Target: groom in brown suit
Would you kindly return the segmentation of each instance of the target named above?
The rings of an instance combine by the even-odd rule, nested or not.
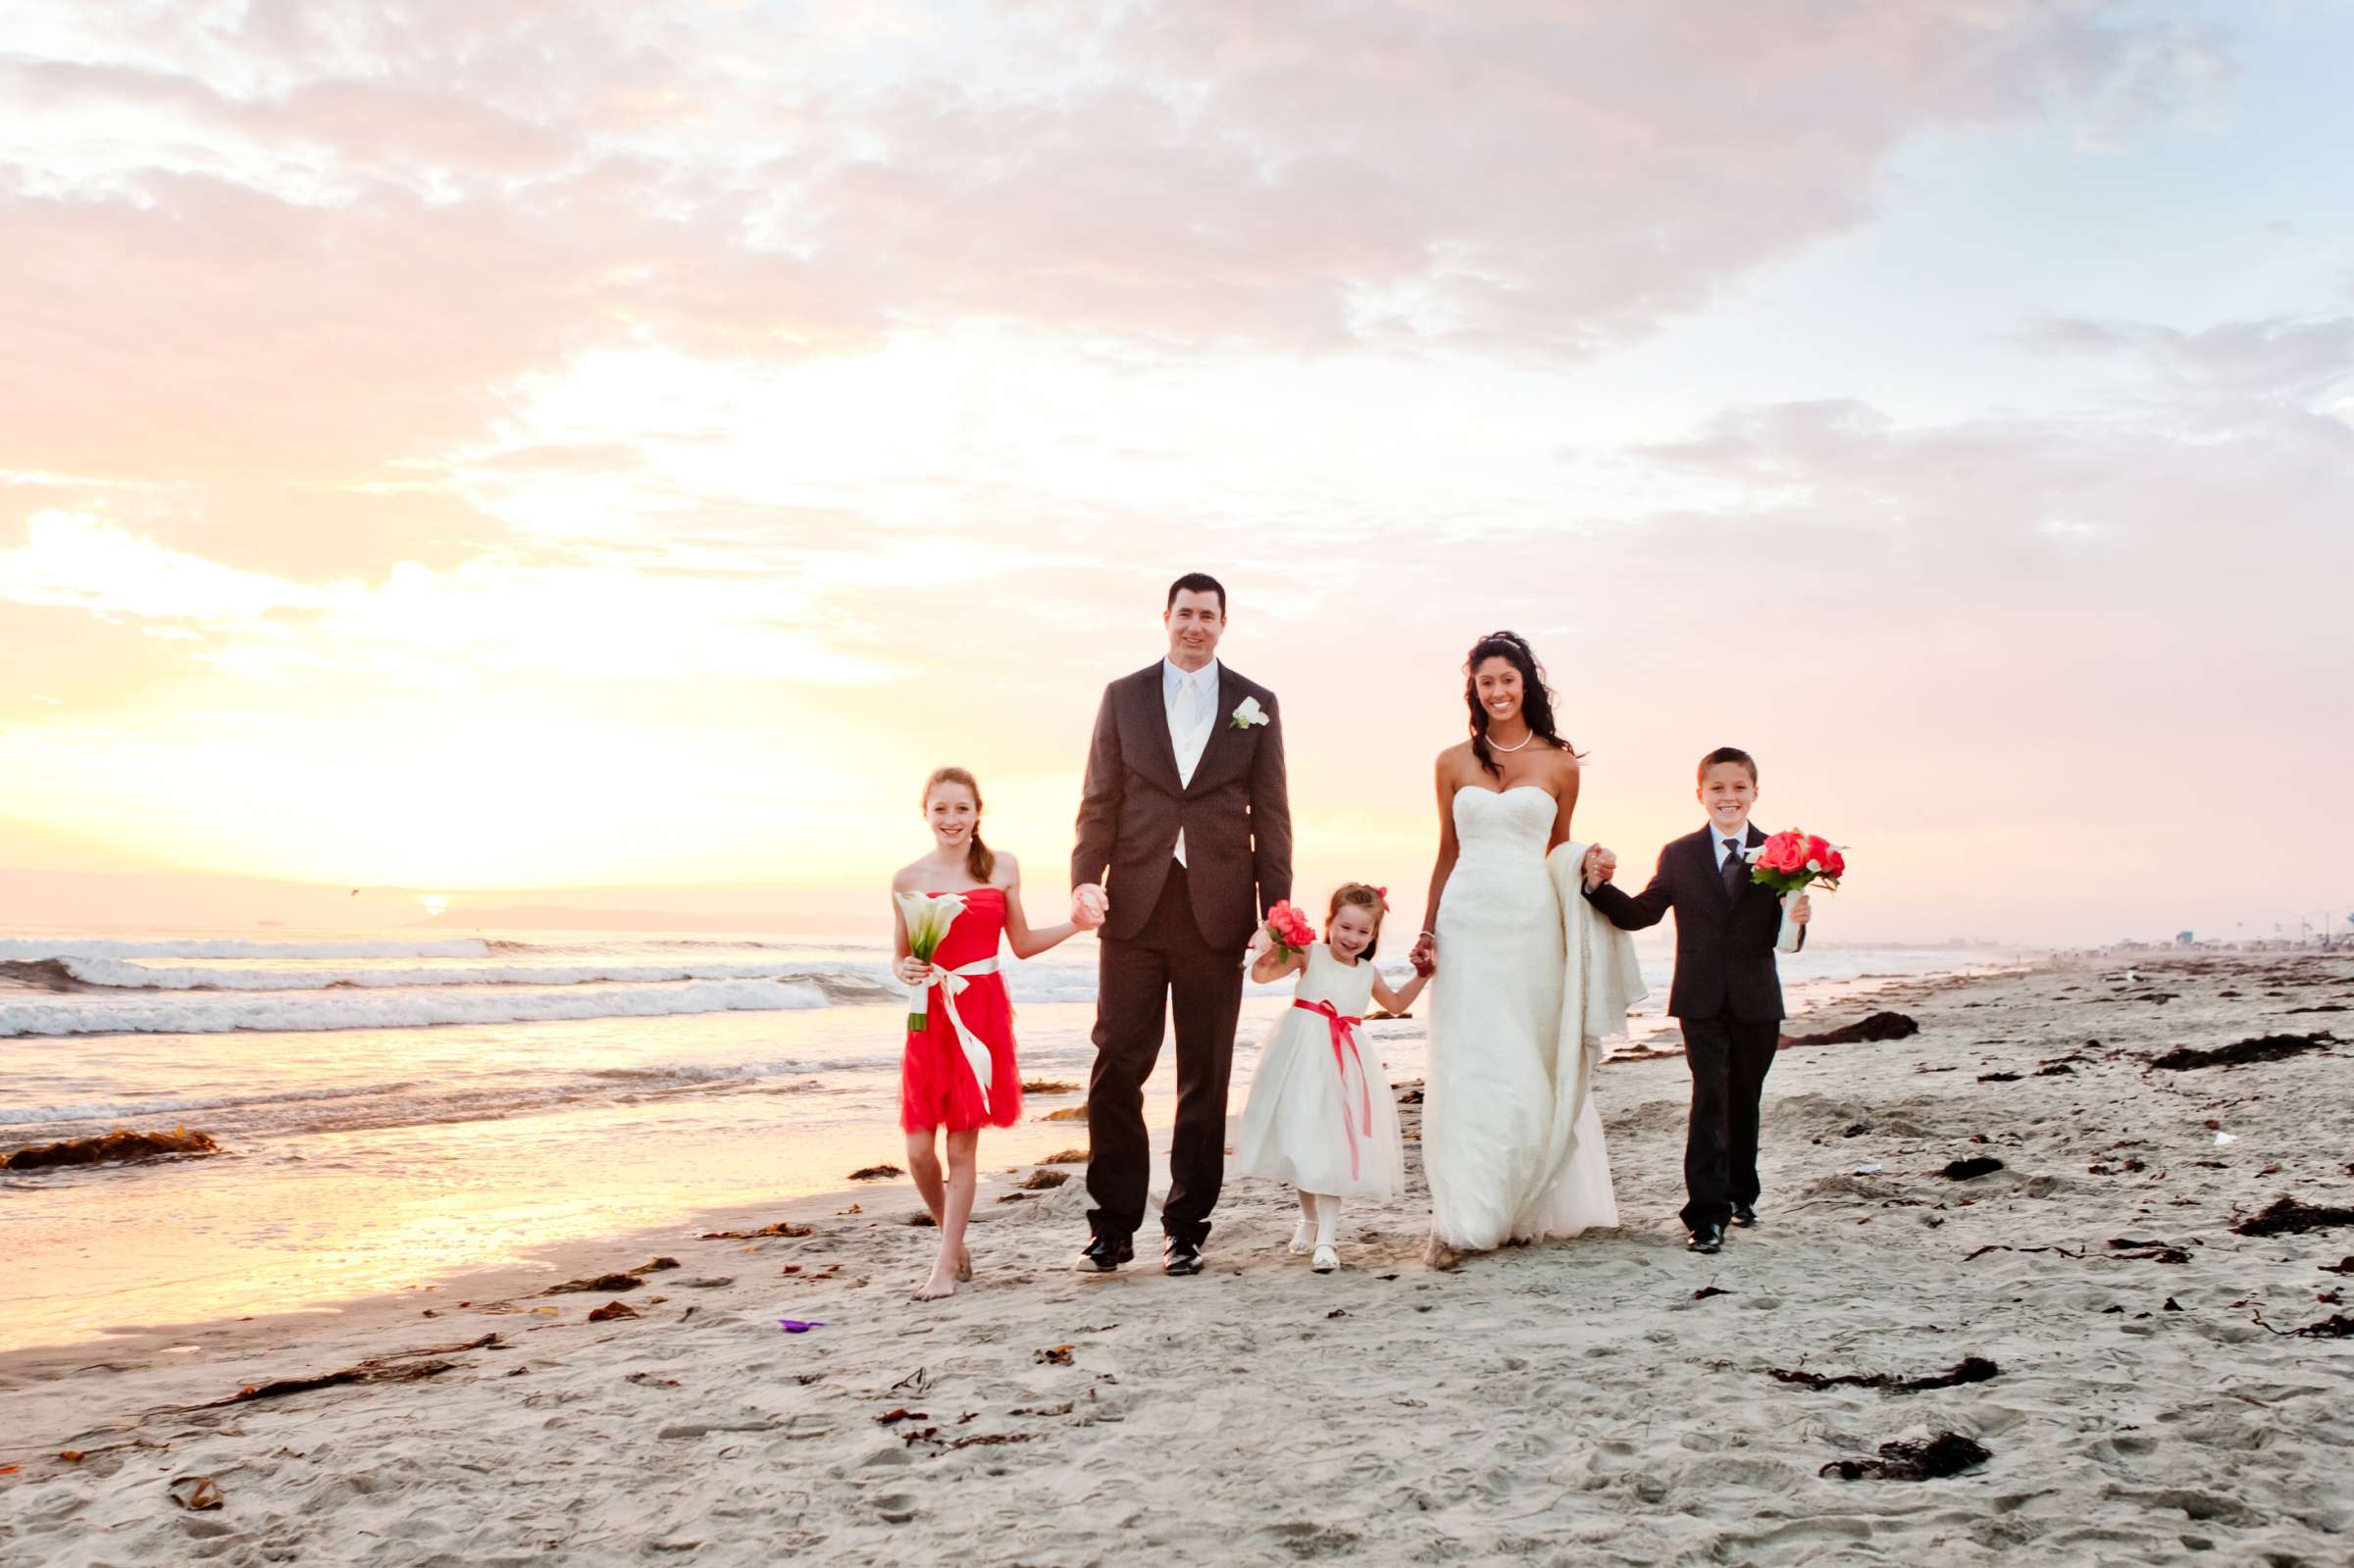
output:
[[[1274,694],[1224,667],[1215,656],[1228,609],[1222,585],[1203,574],[1189,574],[1172,584],[1165,608],[1168,657],[1107,685],[1095,724],[1071,866],[1075,904],[1087,915],[1101,915],[1096,1058],[1089,1090],[1091,1235],[1081,1265],[1108,1271],[1133,1258],[1133,1234],[1144,1221],[1151,1162],[1142,1089],[1156,1062],[1173,999],[1179,1098],[1170,1157],[1171,1183],[1162,1213],[1164,1273],[1197,1275],[1223,1175],[1228,1091],[1246,948],[1267,907],[1290,897],[1291,836],[1281,726]]]

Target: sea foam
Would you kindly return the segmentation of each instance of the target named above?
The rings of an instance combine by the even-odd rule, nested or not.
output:
[[[281,941],[258,941],[230,938],[204,938],[157,941],[75,936],[0,937],[0,959],[39,959],[91,957],[206,959],[407,958],[459,958],[487,956],[491,943],[484,938]]]
[[[813,985],[754,980],[695,982],[678,986],[492,989],[446,989],[384,993],[362,990],[285,994],[183,994],[157,1000],[87,996],[48,1001],[0,1001],[0,1037],[114,1034],[214,1034],[237,1031],[277,1032],[409,1028],[437,1025],[479,1025],[723,1012],[817,1009],[829,1005],[825,992]]]

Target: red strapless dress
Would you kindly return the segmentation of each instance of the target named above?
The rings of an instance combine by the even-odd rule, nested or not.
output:
[[[911,1134],[941,1128],[958,1132],[1017,1123],[1021,1113],[1021,1092],[1009,997],[999,974],[967,976],[952,998],[942,986],[931,988],[926,1031],[907,1035],[902,1066],[902,1127]],[[932,961],[938,968],[951,970],[998,956],[1005,922],[1004,891],[990,887],[963,891],[966,906],[950,926]],[[969,1032],[987,1050],[992,1066],[992,1082],[986,1099],[947,1009],[953,1008]]]

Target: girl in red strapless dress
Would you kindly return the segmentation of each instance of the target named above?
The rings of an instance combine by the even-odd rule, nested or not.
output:
[[[1021,1092],[1010,1003],[997,968],[1001,938],[1018,959],[1049,951],[1082,928],[1075,921],[1033,931],[1022,908],[1019,867],[1012,856],[992,851],[980,836],[981,799],[977,784],[965,770],[944,767],[927,780],[923,812],[936,839],[933,851],[894,877],[895,971],[905,984],[925,987],[925,1028],[906,1035],[902,1068],[901,1121],[911,1174],[942,1234],[939,1259],[915,1299],[945,1298],[972,1275],[964,1239],[975,1190],[979,1129],[1013,1125],[1021,1114]],[[928,964],[912,957],[900,894],[955,895],[964,902]],[[946,1172],[936,1144],[945,1133]]]

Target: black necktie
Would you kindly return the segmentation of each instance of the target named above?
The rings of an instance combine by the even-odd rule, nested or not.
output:
[[[1729,836],[1719,841],[1721,845],[1727,852],[1722,862],[1721,873],[1728,897],[1737,897],[1742,884],[1746,880],[1747,866],[1739,845]]]

